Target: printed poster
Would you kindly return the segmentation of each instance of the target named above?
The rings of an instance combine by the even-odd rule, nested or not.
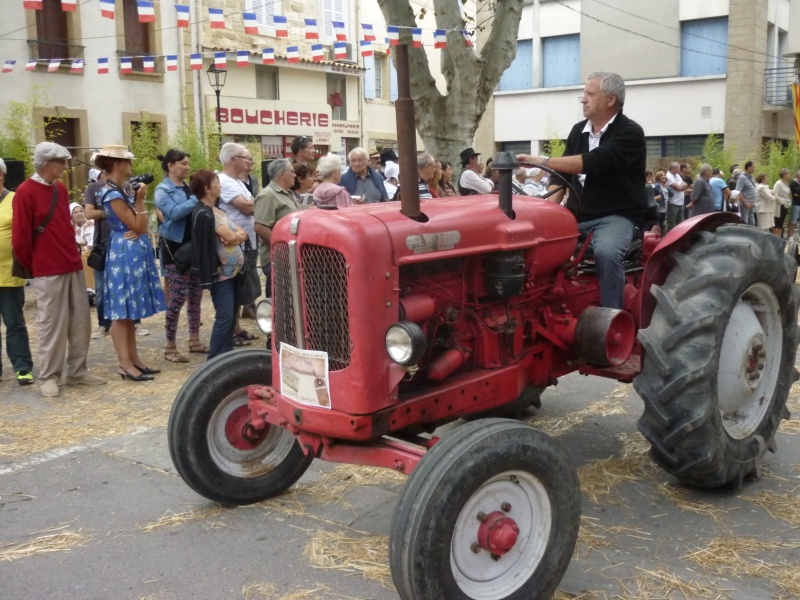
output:
[[[280,390],[281,394],[291,399],[304,404],[331,409],[328,373],[328,357],[327,352],[298,349],[285,343],[281,343],[279,359],[280,375]]]

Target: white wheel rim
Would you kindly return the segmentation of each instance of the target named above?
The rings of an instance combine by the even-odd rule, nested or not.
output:
[[[767,284],[759,283],[752,286],[744,293],[731,314],[723,339],[720,354],[720,363],[717,381],[719,409],[724,429],[733,439],[743,439],[753,434],[762,422],[770,406],[779,375],[783,342],[780,305],[772,289]]]
[[[457,585],[470,598],[492,600],[504,598],[521,588],[530,578],[543,558],[549,540],[552,523],[552,510],[549,496],[544,485],[532,474],[521,471],[507,471],[488,480],[470,497],[459,514],[454,530],[451,545],[451,569]],[[511,508],[506,514],[515,521],[519,529],[517,541],[513,548],[497,560],[492,559],[490,552],[482,549],[477,553],[472,550],[472,545],[477,542],[480,523],[476,515],[481,512],[488,514],[500,510],[504,502],[510,504]]]
[[[248,403],[246,388],[235,392],[227,397],[217,406],[208,423],[207,432],[208,445],[212,460],[219,469],[232,476],[243,478],[251,478],[263,475],[273,470],[286,459],[296,440],[289,432],[280,427],[268,426],[268,431],[260,443],[251,449],[243,450],[232,445],[226,434],[226,423],[233,412],[238,408]]]

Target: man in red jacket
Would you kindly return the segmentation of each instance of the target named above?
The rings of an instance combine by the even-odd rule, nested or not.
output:
[[[34,151],[34,165],[36,173],[19,186],[13,201],[12,246],[16,260],[33,274],[32,285],[37,297],[38,312],[36,325],[38,334],[40,375],[38,379],[42,396],[55,397],[61,393],[58,386],[66,354],[67,362],[66,385],[92,385],[105,384],[105,380],[88,372],[86,366],[91,330],[88,299],[86,292],[81,257],[76,243],[69,210],[68,191],[60,179],[71,157],[66,148],[51,142],[44,142],[37,145]]]

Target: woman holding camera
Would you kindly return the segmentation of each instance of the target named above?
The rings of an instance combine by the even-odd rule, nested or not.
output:
[[[182,246],[191,241],[191,231],[190,216],[198,201],[185,182],[190,166],[188,153],[171,148],[165,155],[156,157],[161,161],[165,177],[155,190],[155,205],[161,212],[164,221],[159,225],[159,251],[161,263],[165,269],[168,283],[168,302],[165,321],[166,342],[164,347],[166,360],[175,363],[185,363],[189,361],[177,350],[176,343],[177,327],[182,307],[186,302],[189,327],[188,350],[194,353],[206,353],[210,350],[199,338],[201,311],[202,290],[198,277],[189,271],[181,273],[175,265],[174,256]]]
[[[108,243],[105,268],[104,288],[105,316],[111,320],[111,335],[119,361],[119,376],[132,381],[149,381],[159,370],[146,367],[138,357],[134,320],[146,318],[165,309],[165,301],[147,232],[148,218],[144,203],[147,192],[146,184],[136,184],[132,191],[127,183],[131,175],[133,154],[124,146],[108,145],[95,155],[95,165],[107,174],[107,184],[101,191],[103,211],[111,232]]]

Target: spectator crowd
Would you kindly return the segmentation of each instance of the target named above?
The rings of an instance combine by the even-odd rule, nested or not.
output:
[[[189,362],[183,352],[205,354],[209,359],[257,340],[259,336],[242,327],[241,320],[254,317],[254,301],[262,294],[258,266],[267,280],[263,295],[271,296],[270,240],[273,228],[284,216],[303,210],[344,208],[356,205],[400,200],[400,169],[416,169],[420,199],[424,201],[497,192],[500,174],[471,147],[461,151],[457,174],[449,162],[422,151],[415,165],[401,164],[394,150],[351,149],[346,167],[338,155],[318,156],[311,136],[299,136],[291,143],[291,156],[270,161],[263,189],[253,175],[255,163],[247,146],[231,142],[220,147],[220,172],[201,169],[190,175],[190,156],[180,149],[171,149],[160,157],[163,176],[153,192],[158,224],[157,254],[148,233],[147,184],[131,179],[134,157],[125,146],[107,145],[94,154],[82,205],[72,202],[61,178],[72,158],[67,148],[45,141],[34,148],[34,174],[12,192],[4,188],[6,164],[0,159],[0,319],[6,325],[6,351],[20,385],[34,384],[32,355],[24,313],[24,285],[30,283],[37,300],[38,384],[43,397],[59,397],[61,385],[103,385],[107,380],[86,370],[90,340],[111,337],[118,362],[118,376],[132,382],[152,381],[161,370],[143,363],[137,350],[137,336],[149,334],[137,323],[158,313],[164,312],[164,360],[173,363]],[[689,217],[723,210],[738,213],[744,222],[795,239],[800,213],[800,173],[783,169],[774,185],[748,161],[742,169],[732,164],[727,182],[720,169],[704,163],[693,181],[688,164],[672,163],[666,171],[646,172],[645,197],[658,207],[658,228],[665,233]],[[512,190],[517,196],[548,197],[549,174],[545,169],[520,167],[513,175]],[[215,311],[209,343],[201,341],[201,299],[207,289]],[[180,313],[185,305],[188,324],[184,349],[178,345]],[[91,332],[90,304],[96,307],[97,329]]]

